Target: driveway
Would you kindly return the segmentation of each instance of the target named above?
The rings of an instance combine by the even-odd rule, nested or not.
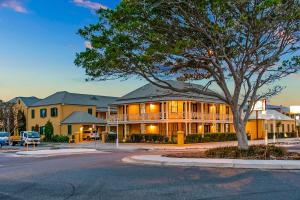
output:
[[[255,200],[260,199],[299,199],[300,193],[300,171],[275,171],[253,170],[225,169],[186,167],[168,167],[133,165],[128,165],[121,162],[122,158],[130,155],[153,154],[161,154],[161,151],[124,151],[126,150],[95,154],[56,156],[44,158],[12,157],[13,154],[5,153],[0,154],[0,199],[11,200],[24,199],[44,199],[92,199],[122,199],[126,200],[139,199],[147,200],[160,199],[172,200],[193,199],[238,199],[245,200],[251,199]]]

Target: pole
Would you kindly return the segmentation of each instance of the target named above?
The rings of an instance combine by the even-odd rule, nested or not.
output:
[[[257,138],[255,139],[258,139],[258,111],[256,111],[256,134]]]
[[[119,138],[118,134],[119,136],[118,125],[118,115],[117,118],[117,129],[116,133],[117,131],[116,142],[116,148],[120,147],[119,146],[119,140],[118,136]]]

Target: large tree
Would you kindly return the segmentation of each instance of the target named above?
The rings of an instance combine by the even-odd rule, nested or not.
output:
[[[298,0],[178,0],[123,0],[115,10],[98,10],[99,21],[79,30],[79,34],[87,41],[91,43],[90,47],[76,55],[75,65],[85,68],[87,76],[94,80],[102,80],[122,78],[141,77],[162,88],[170,89],[179,92],[189,92],[213,96],[228,104],[232,110],[234,127],[237,134],[239,148],[248,149],[248,141],[246,136],[245,127],[253,106],[258,100],[278,94],[284,88],[277,85],[277,81],[289,75],[298,71],[300,62],[299,51],[299,38],[300,4]],[[177,88],[165,80],[174,79],[188,82],[197,81],[203,84],[203,89],[195,88],[191,86],[184,88]]]

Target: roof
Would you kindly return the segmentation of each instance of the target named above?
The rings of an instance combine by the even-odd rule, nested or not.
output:
[[[275,105],[271,105],[267,104],[266,107],[267,109],[272,110],[276,110],[282,112],[289,113],[289,110],[291,110],[287,107],[280,105],[281,106]]]
[[[29,97],[16,97],[12,99],[9,101],[7,102],[16,104],[18,99],[22,100],[22,101],[25,105],[26,106],[30,106],[35,103],[41,100],[42,99],[40,99],[36,97],[33,96]]]
[[[105,96],[93,95],[83,94],[71,93],[64,91],[60,92],[58,92],[51,95],[31,105],[32,107],[43,106],[59,104],[70,105],[80,105],[95,106],[98,108],[106,109],[107,110],[108,105],[115,101],[117,97]]]
[[[105,121],[95,117],[90,114],[86,112],[74,112],[71,114],[65,119],[60,123],[65,124],[104,124],[105,122]]]
[[[189,92],[190,93],[181,93],[166,89],[161,88],[151,83],[149,83],[145,85],[119,98],[114,102],[113,101],[112,105],[118,105],[132,103],[139,103],[152,101],[175,100],[197,100],[201,101],[208,102],[222,103],[222,101],[214,97],[213,97],[206,95],[202,95]],[[179,81],[175,81],[169,80],[170,81],[166,81],[173,86],[173,87],[182,89],[185,88],[194,88],[203,89],[203,86],[197,84],[193,84]]]
[[[265,110],[267,111],[263,114],[260,110],[258,113],[258,119],[271,120],[276,120],[289,121],[293,120],[293,119],[275,110]],[[249,118],[249,120],[255,120],[256,118],[256,113],[254,112],[252,112]]]

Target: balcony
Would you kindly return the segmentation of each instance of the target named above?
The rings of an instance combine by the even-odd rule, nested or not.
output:
[[[232,115],[225,114],[207,113],[203,113],[194,112],[190,113],[168,113],[167,120],[166,117],[166,113],[153,113],[133,114],[120,114],[110,115],[108,119],[108,122],[112,123],[121,122],[136,122],[151,121],[166,120],[171,121],[178,120],[182,120],[192,122],[211,122],[215,121],[230,122],[232,121]]]

